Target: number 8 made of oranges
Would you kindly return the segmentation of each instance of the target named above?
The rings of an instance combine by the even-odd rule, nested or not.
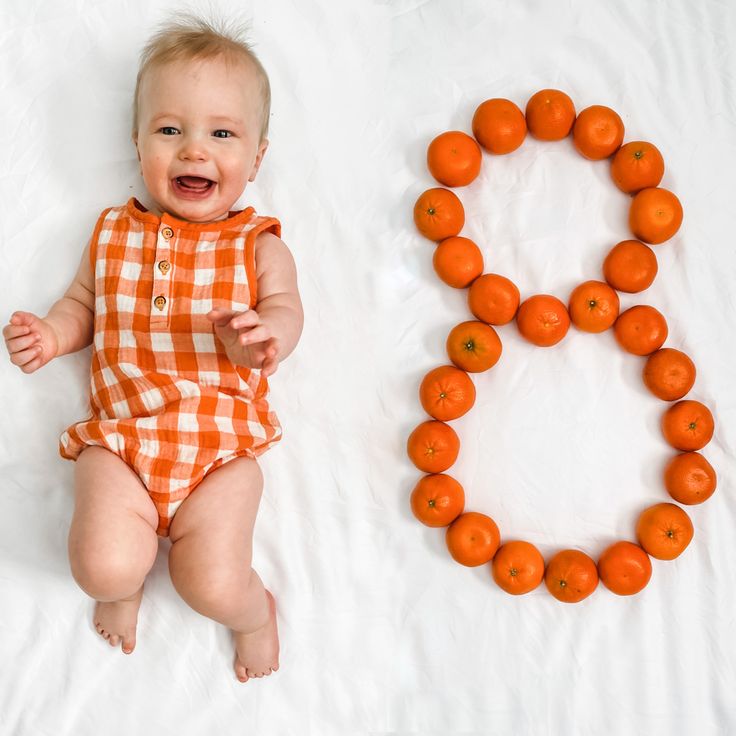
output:
[[[407,438],[407,456],[424,475],[416,484],[410,498],[412,512],[418,520],[429,527],[445,527],[445,541],[451,557],[464,566],[489,565],[494,582],[513,596],[528,593],[543,583],[556,599],[570,603],[582,601],[594,592],[600,580],[612,592],[626,597],[644,589],[652,574],[651,558],[673,560],[684,551],[693,538],[693,523],[683,507],[704,503],[716,490],[716,473],[701,451],[713,436],[714,420],[709,408],[697,400],[684,398],[695,384],[696,368],[690,357],[676,347],[663,347],[669,332],[664,315],[650,305],[640,304],[621,312],[618,292],[639,293],[650,286],[658,273],[654,248],[674,237],[682,223],[683,211],[677,195],[659,185],[666,170],[662,154],[651,142],[639,141],[624,142],[624,125],[619,115],[609,107],[595,104],[577,113],[572,99],[561,90],[543,89],[529,99],[524,112],[510,99],[492,98],[479,105],[472,119],[472,136],[460,131],[446,131],[432,140],[427,151],[428,170],[441,186],[422,192],[414,207],[414,221],[420,233],[436,244],[432,264],[441,281],[456,289],[467,289],[467,303],[473,318],[460,323],[449,332],[445,347],[449,362],[427,372],[419,387],[420,402],[430,418],[420,423]],[[502,356],[502,343],[496,328],[513,322],[523,338],[538,347],[552,347],[564,338],[571,324],[578,330],[597,334],[612,328],[616,342],[624,351],[642,358],[642,381],[648,390],[667,404],[661,416],[661,433],[675,452],[664,468],[662,482],[671,499],[646,508],[635,522],[633,540],[619,540],[605,549],[596,562],[580,549],[562,549],[547,561],[532,543],[512,538],[502,543],[499,527],[490,515],[465,509],[465,493],[462,484],[446,472],[458,458],[461,440],[449,423],[467,413],[474,405],[477,388],[469,375],[491,370]],[[464,205],[451,188],[468,186],[480,173],[483,151],[493,155],[509,154],[521,146],[528,133],[542,141],[559,141],[572,134],[574,148],[591,161],[608,160],[613,184],[631,198],[628,221],[630,235],[612,247],[602,263],[602,279],[587,280],[574,288],[565,302],[551,294],[535,294],[522,301],[518,286],[502,274],[485,272],[482,251],[471,239],[459,235],[465,223]]]

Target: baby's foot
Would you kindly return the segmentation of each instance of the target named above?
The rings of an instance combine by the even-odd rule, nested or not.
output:
[[[278,670],[279,644],[277,628],[275,600],[270,592],[266,590],[270,614],[269,619],[264,626],[253,632],[246,634],[234,631],[236,649],[235,668],[236,675],[241,682],[245,682],[252,677],[262,677]]]
[[[136,632],[137,616],[141,601],[143,590],[143,585],[138,592],[129,598],[113,602],[97,602],[94,614],[94,623],[97,630],[112,646],[117,646],[122,639],[122,652],[129,655],[133,650],[136,642]]]

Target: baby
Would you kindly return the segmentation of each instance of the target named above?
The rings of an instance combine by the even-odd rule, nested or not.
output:
[[[146,188],[155,205],[149,210],[135,198],[101,212],[71,286],[43,319],[24,311],[15,311],[2,332],[12,363],[31,374],[54,358],[92,345],[90,417],[69,427],[60,437],[60,455],[75,460],[75,510],[68,537],[71,572],[82,589],[95,600],[94,625],[101,636],[128,654],[135,648],[137,616],[145,578],[157,555],[157,535],[170,537],[169,568],[174,587],[193,609],[229,627],[235,635],[235,674],[241,682],[277,671],[279,649],[274,598],[251,567],[252,535],[264,479],[255,458],[281,438],[281,425],[268,403],[268,378],[294,349],[302,329],[303,317],[293,257],[281,239],[278,219],[231,209],[257,172],[266,151],[271,89],[264,68],[238,34],[186,14],[162,27],[143,50],[136,88],[132,134]]]

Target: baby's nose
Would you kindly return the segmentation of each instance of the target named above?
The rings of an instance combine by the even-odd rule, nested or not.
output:
[[[207,152],[205,144],[201,139],[194,137],[184,137],[182,143],[179,156],[183,160],[207,160]]]

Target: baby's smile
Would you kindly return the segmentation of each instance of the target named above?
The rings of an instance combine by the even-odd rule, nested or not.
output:
[[[198,176],[186,175],[176,177],[171,180],[172,186],[177,196],[184,199],[193,200],[198,200],[207,198],[212,192],[217,183],[213,180]]]

